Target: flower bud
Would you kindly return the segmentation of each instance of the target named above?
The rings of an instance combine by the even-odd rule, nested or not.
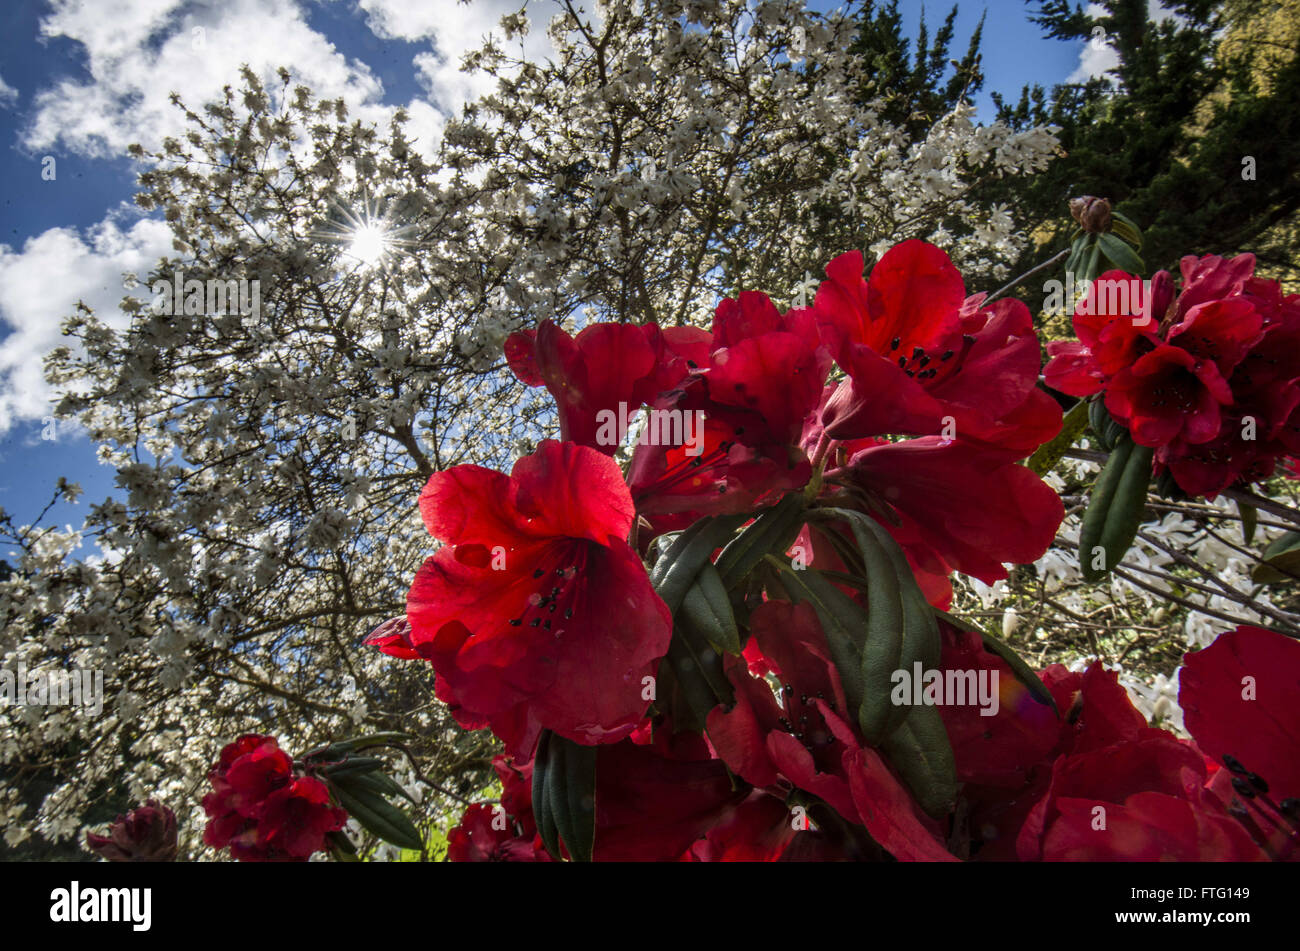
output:
[[[1166,270],[1157,271],[1152,277],[1150,284],[1150,293],[1146,309],[1146,314],[1155,325],[1163,327],[1164,319],[1170,310],[1175,298],[1175,287],[1170,273]]]
[[[1069,200],[1069,206],[1073,217],[1082,229],[1088,233],[1102,233],[1108,230],[1111,224],[1111,205],[1107,199],[1093,196],[1083,196]]]
[[[116,819],[109,829],[107,836],[87,834],[87,848],[110,862],[156,862],[175,861],[177,854],[177,824],[174,812],[151,798],[145,804]]]

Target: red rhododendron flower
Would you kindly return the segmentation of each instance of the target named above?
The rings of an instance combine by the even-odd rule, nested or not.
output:
[[[711,756],[704,739],[696,733],[674,733],[667,725],[654,731],[653,743],[624,742],[601,747],[597,757],[597,784],[594,861],[673,861],[682,857],[692,845],[750,793],[749,786],[734,782],[723,762]]]
[[[1043,676],[1066,715],[1046,794],[1030,811],[1018,835],[1017,850],[1021,860],[1155,861],[1160,860],[1256,860],[1265,857],[1248,833],[1206,787],[1208,775],[1203,753],[1164,730],[1149,728],[1114,674],[1095,663],[1082,676],[1050,671]]]
[[[1262,628],[1243,626],[1219,636],[1211,646],[1186,655],[1180,679],[1179,699],[1187,728],[1204,752],[1219,761],[1230,755],[1266,781],[1278,798],[1300,798],[1300,641]]]
[[[816,795],[836,809],[847,820],[856,822],[857,814],[842,763],[845,751],[860,744],[845,717],[849,715],[840,677],[830,656],[821,627],[811,605],[768,600],[757,608],[750,619],[751,635],[770,667],[783,684],[783,703],[779,706],[766,680],[751,677],[745,663],[730,659],[728,674],[736,690],[736,702],[730,711],[717,707],[708,717],[708,736],[719,756],[740,776],[757,787],[775,787],[780,780]]]
[[[302,776],[294,779],[287,785],[270,794],[263,803],[258,819],[258,845],[269,851],[303,859],[325,848],[325,833],[341,829],[347,820],[346,811],[330,805],[329,790],[321,780],[310,776]]]
[[[1021,858],[1054,861],[1248,861],[1265,857],[1246,831],[1205,788],[1205,761],[1196,750],[1164,731],[1149,729],[1139,737],[1097,750],[1064,756],[1055,761],[1049,794],[1035,807],[1022,830],[1019,842]]]
[[[558,404],[561,438],[614,455],[620,440],[601,438],[601,411],[635,413],[644,404],[654,403],[659,394],[676,386],[705,353],[708,335],[696,328],[670,328],[662,331],[655,325],[600,323],[586,327],[573,338],[551,321],[544,322],[538,330],[514,333],[506,340],[505,353],[510,366],[521,381],[531,386],[545,385]]]
[[[552,862],[535,831],[527,835],[517,820],[507,816],[502,807],[485,804],[472,804],[466,810],[457,826],[448,832],[447,862]]]
[[[644,566],[625,540],[635,515],[617,464],[594,449],[546,440],[533,455],[518,460],[510,476],[467,464],[431,476],[419,502],[427,529],[445,545],[423,565],[407,597],[408,636],[380,649],[406,657],[412,651],[434,664],[438,697],[449,703],[462,724],[475,729],[490,723],[510,751],[526,760],[541,727],[583,743],[613,742],[629,734],[645,713],[641,677],[653,675],[656,660],[665,653],[671,633],[670,613],[651,587]]]
[[[1100,391],[1109,379],[1159,344],[1158,328],[1173,296],[1173,289],[1167,272],[1159,272],[1148,287],[1139,279],[1120,270],[1111,270],[1100,275],[1078,303],[1073,318],[1073,327],[1078,341],[1048,341],[1047,351],[1050,358],[1044,370],[1045,381],[1053,388],[1073,396],[1087,396]]]
[[[942,250],[918,240],[908,240],[886,252],[864,281],[862,255],[856,251],[839,256],[826,267],[827,279],[819,288],[813,305],[825,342],[852,382],[835,393],[822,412],[827,433],[834,438],[857,438],[889,433],[924,435],[941,433],[949,416],[963,438],[981,439],[1003,419],[1020,411],[1035,391],[1039,368],[1039,346],[1029,311],[1021,301],[1003,300],[984,307],[982,295],[967,299],[962,277]]]
[[[745,433],[736,434],[737,426],[724,421],[706,418],[697,452],[684,445],[640,444],[634,453],[629,472],[629,485],[638,513],[652,520],[656,534],[684,527],[702,516],[747,511],[775,502],[786,491],[804,486],[812,474],[806,455],[796,447],[776,447],[772,456],[739,441]]]
[[[457,826],[448,833],[447,860],[457,862],[549,862],[553,860],[546,851],[536,827],[531,800],[531,763],[517,764],[507,757],[498,755],[492,763],[502,783],[503,790],[499,806],[473,804],[468,807]]]
[[[1246,253],[1230,258],[1213,255],[1186,255],[1180,261],[1180,270],[1183,281],[1183,289],[1176,303],[1175,320],[1197,305],[1210,301],[1230,297],[1240,293],[1249,279],[1253,276],[1256,260],[1253,254]]]
[[[311,854],[326,849],[325,834],[342,829],[347,820],[347,812],[330,804],[328,788],[315,777],[295,775],[292,759],[280,749],[274,737],[249,734],[224,747],[209,779],[214,789],[202,801],[209,820],[204,836],[205,843],[217,849],[229,847],[234,858],[241,861],[306,861]]]
[[[1138,359],[1132,366],[1120,372],[1110,383],[1105,400],[1106,408],[1115,419],[1127,425],[1135,442],[1147,446],[1159,446],[1180,437],[1191,443],[1206,442],[1218,435],[1221,421],[1220,406],[1232,403],[1232,391],[1213,361],[1201,360],[1179,347],[1162,345]]]
[[[1050,755],[1060,742],[1061,727],[1057,710],[1034,697],[1003,659],[985,649],[981,635],[941,622],[939,626],[943,643],[940,669],[968,672],[977,676],[996,677],[997,707],[990,715],[976,704],[945,704],[937,708],[946,728],[953,749],[958,779],[967,785],[1000,790],[1018,790],[1031,784],[1035,768],[1049,761]]]
[[[832,358],[821,343],[814,315],[810,309],[795,309],[783,315],[766,295],[758,292],[741,292],[736,299],[725,299],[718,305],[714,319],[712,348],[707,369],[701,374],[708,393],[710,415],[751,426],[739,440],[752,445],[770,441],[788,445],[797,443],[806,417],[817,407]],[[746,411],[744,415],[727,414],[723,406]]]
[[[780,860],[796,836],[801,834],[792,821],[790,809],[782,799],[756,790],[727,816],[713,825],[702,839],[697,840],[684,856],[685,860],[707,862],[767,862]]]
[[[1049,361],[1043,373],[1049,385],[1070,395],[1085,396],[1104,390],[1106,409],[1140,444],[1156,448],[1157,473],[1169,470],[1184,492],[1212,497],[1237,481],[1257,481],[1272,475],[1278,458],[1300,450],[1300,295],[1283,296],[1278,283],[1253,277],[1255,257],[1246,253],[1232,258],[1186,256],[1181,263],[1183,286],[1176,298],[1169,272],[1157,272],[1148,289],[1136,278],[1115,270],[1102,274],[1076,310],[1074,326],[1078,340],[1048,343]]]
[[[116,819],[106,835],[87,833],[87,848],[108,861],[117,862],[157,862],[174,861],[177,854],[177,824],[174,812],[151,798],[143,805]]]

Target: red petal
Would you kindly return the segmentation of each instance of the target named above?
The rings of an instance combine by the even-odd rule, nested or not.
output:
[[[1268,783],[1273,800],[1300,796],[1300,642],[1262,628],[1243,626],[1219,636],[1210,647],[1186,655],[1180,679],[1179,699],[1187,728],[1203,751],[1217,759],[1233,756]]]
[[[957,861],[931,829],[929,822],[919,816],[912,798],[888,769],[883,760],[872,749],[860,748],[844,753],[844,768],[848,775],[852,795],[863,824],[874,839],[900,861]]]

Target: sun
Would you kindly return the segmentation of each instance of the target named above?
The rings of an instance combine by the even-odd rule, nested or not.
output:
[[[336,266],[342,274],[387,269],[391,260],[399,255],[412,252],[422,244],[412,237],[416,229],[415,223],[398,223],[384,206],[384,202],[364,197],[353,207],[335,203],[324,219],[308,232],[308,238],[336,247],[338,257]]]
[[[389,249],[389,230],[383,221],[367,221],[355,229],[345,253],[356,260],[361,267],[371,269],[381,264]]]

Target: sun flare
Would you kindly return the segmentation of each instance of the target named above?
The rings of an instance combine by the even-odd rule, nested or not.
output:
[[[383,260],[389,249],[388,230],[382,222],[368,222],[356,229],[346,251],[347,255],[355,259],[363,267],[368,269],[378,266]]]

